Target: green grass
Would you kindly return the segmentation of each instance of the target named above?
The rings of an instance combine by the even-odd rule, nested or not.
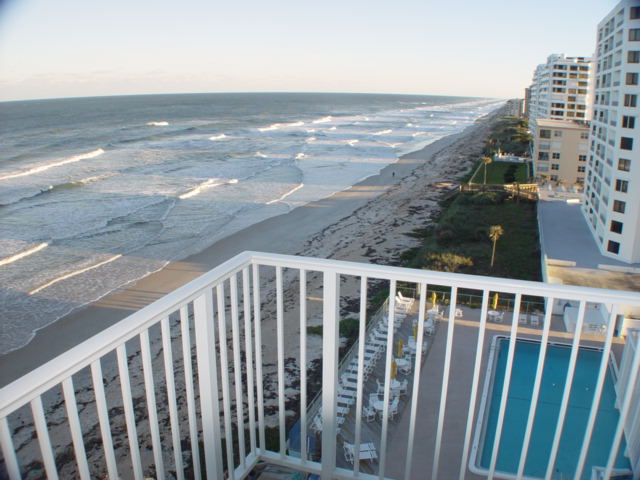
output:
[[[422,246],[407,253],[404,257],[407,267],[447,271],[529,280],[541,280],[540,257],[536,213],[537,203],[521,200],[517,202],[500,193],[482,193],[471,195],[460,195],[449,201],[438,222],[436,227],[428,231],[422,231]],[[504,230],[503,236],[497,241],[494,268],[490,266],[492,243],[488,236],[490,225],[501,225]]]
[[[486,184],[524,183],[528,182],[528,172],[526,164],[513,162],[491,162],[487,167]],[[478,160],[469,173],[462,177],[461,181],[465,183],[469,181],[477,170],[475,176],[472,183],[484,183],[484,166],[481,166],[483,162]]]

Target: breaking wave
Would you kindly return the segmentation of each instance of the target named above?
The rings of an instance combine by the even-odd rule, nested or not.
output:
[[[199,194],[208,189],[218,186],[226,184],[235,184],[239,180],[235,179],[224,180],[216,178],[211,178],[182,194],[177,198],[181,199],[185,199],[193,197]]]
[[[145,124],[148,126],[167,126],[170,124],[166,121],[152,121]]]
[[[61,281],[78,275],[87,271],[92,270],[99,267],[112,262],[123,256],[122,254],[118,254],[113,256],[108,259],[88,267],[81,269],[75,271],[61,276],[54,279],[28,292],[29,295],[33,295],[38,292]]]
[[[332,121],[332,117],[330,116],[325,116],[325,117],[312,121],[313,124],[317,124],[326,123]]]
[[[266,205],[270,205],[279,202],[283,200],[292,194],[296,191],[304,187],[304,183],[300,183],[300,184],[282,195],[282,196],[276,199],[266,202]]]
[[[45,242],[26,250],[14,255],[0,259],[0,266],[12,263],[35,253],[47,247],[48,243]]]
[[[77,162],[82,160],[94,158],[104,153],[104,149],[100,148],[90,152],[81,154],[80,154],[69,157],[62,160],[39,166],[27,170],[6,175],[0,176],[0,180],[4,180],[36,174],[50,169],[56,167],[71,163]]]

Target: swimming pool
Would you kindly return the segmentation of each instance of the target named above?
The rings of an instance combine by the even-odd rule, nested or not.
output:
[[[540,346],[539,342],[519,338],[516,342],[512,373],[496,467],[496,477],[509,478],[517,472],[532,395]],[[524,475],[534,478],[541,478],[545,475],[559,413],[568,367],[571,347],[563,344],[550,344],[547,348],[544,370]],[[602,351],[590,348],[580,348],[578,355],[570,398],[553,475],[562,478],[573,478],[577,464],[596,385]],[[490,465],[505,374],[509,339],[497,336],[494,340],[494,352],[485,387],[485,400],[478,423],[479,433],[476,437],[471,467],[479,473],[486,473]],[[615,407],[615,394],[611,366],[607,373],[589,451],[582,477],[589,480],[592,466],[605,466],[620,413]],[[630,464],[624,454],[626,446],[623,439],[614,468],[630,469]]]

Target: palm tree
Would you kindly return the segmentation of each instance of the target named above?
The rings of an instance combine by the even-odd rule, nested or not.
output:
[[[504,230],[502,226],[498,225],[494,225],[489,227],[489,238],[492,240],[493,244],[491,262],[491,269],[494,264],[496,244],[498,239],[504,234]]]
[[[482,160],[484,164],[484,183],[486,186],[487,169],[487,165],[492,162],[492,161],[491,157],[483,157]]]

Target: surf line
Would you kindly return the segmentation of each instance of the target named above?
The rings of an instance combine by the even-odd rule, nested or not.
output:
[[[38,166],[25,171],[6,175],[0,177],[0,180],[4,180],[26,176],[45,171],[49,169],[71,163],[74,163],[82,160],[94,158],[104,153],[104,149],[100,148],[91,152],[75,155],[60,161]]]
[[[28,256],[37,252],[47,247],[48,243],[45,242],[38,245],[22,252],[0,260],[0,266],[12,263],[18,260]]]
[[[300,184],[284,194],[280,197],[277,199],[272,200],[266,203],[266,205],[270,205],[281,201],[292,194],[296,191],[300,189],[304,186],[304,183]]]
[[[52,285],[61,281],[75,276],[85,272],[99,267],[112,262],[123,256],[120,254],[116,255],[96,264],[62,276],[57,278],[38,287],[27,293],[30,295],[32,295]]]

